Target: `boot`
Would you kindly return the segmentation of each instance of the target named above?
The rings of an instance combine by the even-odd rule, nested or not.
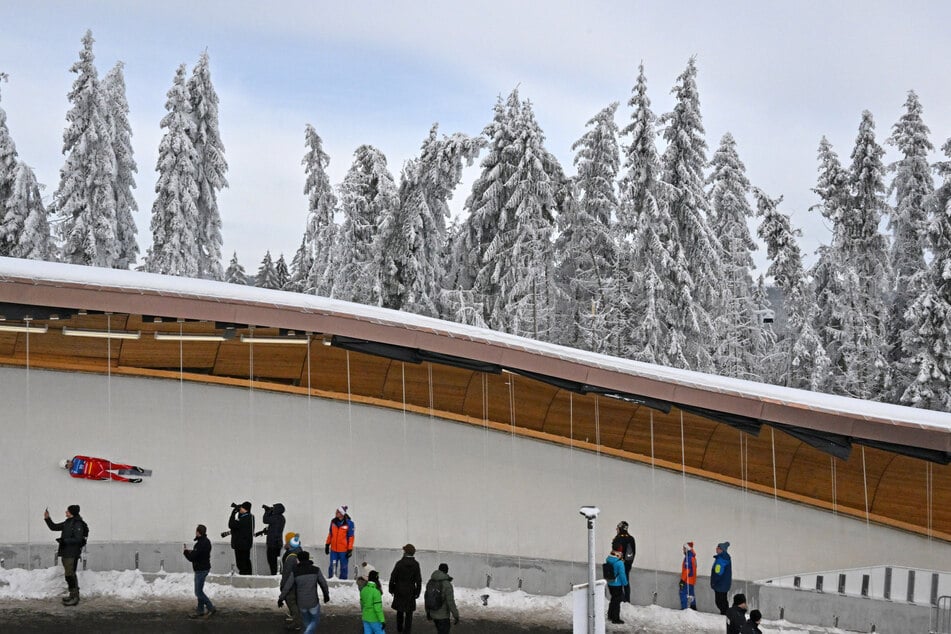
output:
[[[80,602],[79,588],[70,590],[69,597],[63,600],[63,606],[75,606]]]

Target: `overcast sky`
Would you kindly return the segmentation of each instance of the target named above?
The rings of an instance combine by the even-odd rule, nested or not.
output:
[[[659,114],[672,108],[670,90],[692,54],[698,59],[701,108],[711,157],[722,134],[732,132],[752,183],[774,196],[785,195],[784,209],[804,232],[802,247],[810,263],[816,246],[828,240],[828,230],[808,208],[815,203],[816,148],[825,134],[847,165],[863,109],[874,113],[880,143],[887,138],[910,89],[917,91],[936,147],[951,138],[951,2],[726,2],[518,1],[316,2],[165,1],[161,2],[0,0],[0,70],[11,77],[0,88],[8,125],[22,159],[33,166],[49,197],[58,185],[68,92],[75,77],[68,69],[77,59],[85,29],[92,29],[100,78],[119,60],[124,61],[136,162],[139,241],[142,253],[151,244],[150,217],[165,96],[180,62],[192,67],[204,49],[210,53],[212,78],[220,99],[220,127],[228,162],[230,187],[219,195],[226,263],[235,250],[248,272],[255,272],[267,248],[290,259],[300,242],[307,213],[302,166],[305,123],[314,124],[331,157],[330,178],[339,184],[359,144],[374,144],[386,154],[393,177],[416,154],[433,121],[446,133],[478,134],[490,120],[495,100],[518,86],[521,96],[532,101],[548,147],[573,175],[572,143],[584,133],[585,121],[612,101],[620,101],[618,124],[625,127],[632,113],[627,105],[641,60],[645,64],[652,107]],[[479,168],[472,167],[450,204],[459,213]],[[766,263],[762,248],[755,259],[762,270]],[[894,148],[886,147],[889,162],[896,159]]]

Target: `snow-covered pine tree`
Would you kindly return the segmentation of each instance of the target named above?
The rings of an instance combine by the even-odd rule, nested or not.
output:
[[[883,150],[875,140],[873,119],[870,112],[864,111],[852,157],[850,180],[851,197],[849,207],[841,216],[843,238],[835,257],[839,270],[844,277],[842,306],[846,309],[838,316],[842,327],[839,340],[838,374],[835,385],[840,393],[869,400],[882,400],[887,383],[887,368],[885,332],[886,311],[885,296],[890,273],[886,240],[878,229],[880,221],[887,208],[884,181]]]
[[[225,272],[225,282],[233,284],[246,285],[248,284],[248,279],[244,267],[239,262],[235,251],[227,269]]]
[[[751,271],[754,267],[752,253],[757,247],[751,236],[747,222],[754,214],[747,198],[750,191],[750,184],[745,173],[745,166],[738,155],[735,140],[729,132],[721,138],[720,144],[711,161],[712,170],[707,180],[710,187],[709,198],[712,204],[711,229],[718,239],[720,252],[721,274],[715,317],[716,334],[715,365],[721,375],[762,381],[767,379],[759,371],[762,365],[756,354],[761,322],[753,296],[755,290]]]
[[[656,145],[656,118],[650,107],[643,62],[629,104],[633,108],[632,121],[622,132],[632,140],[625,150],[625,172],[620,182],[620,203],[617,228],[617,242],[620,246],[618,303],[622,320],[620,325],[623,356],[650,363],[672,366],[686,367],[688,363],[684,355],[685,341],[682,329],[670,327],[675,321],[671,311],[678,302],[676,294],[689,287],[689,274],[682,249],[676,250],[676,260],[668,249],[673,245],[670,235],[674,225],[669,215],[666,187],[660,180],[661,167]]]
[[[41,186],[38,184],[33,170],[22,161],[18,161],[14,183],[4,209],[0,209],[0,236],[6,248],[2,254],[10,257],[41,260],[52,260],[55,249],[51,239],[48,213],[43,204],[40,192]]]
[[[300,245],[292,259],[290,266],[290,278],[284,289],[293,292],[303,293],[306,286],[309,273],[313,265],[310,249],[307,244],[305,236],[302,240]]]
[[[775,364],[776,345],[778,338],[773,325],[774,312],[767,294],[765,279],[764,275],[760,274],[752,290],[751,301],[756,318],[751,329],[752,338],[749,355],[756,365],[750,370],[749,377],[760,382],[769,382],[772,378],[769,367]]]
[[[927,227],[928,246],[933,256],[927,269],[919,274],[926,279],[914,283],[924,291],[908,308],[908,318],[912,327],[904,334],[904,349],[907,354],[917,353],[914,363],[917,373],[915,380],[905,389],[900,402],[913,406],[951,412],[951,160],[938,166],[945,180],[933,197],[934,215]],[[951,138],[942,148],[946,156],[951,159]]]
[[[269,250],[268,250],[263,258],[260,266],[254,281],[254,286],[262,288],[273,289],[281,289],[278,278],[276,268]]]
[[[111,137],[116,169],[114,186],[116,223],[116,238],[118,251],[113,268],[126,269],[135,264],[139,251],[138,243],[136,238],[137,230],[133,214],[138,209],[132,190],[136,188],[134,175],[137,171],[131,139],[132,132],[128,117],[129,113],[123,69],[124,63],[120,61],[105,76],[102,83],[102,89],[105,97],[107,122]]]
[[[60,232],[63,242],[63,258],[64,262],[113,268],[119,258],[119,246],[117,238],[116,195],[114,190],[116,162],[108,120],[108,108],[94,62],[92,33],[88,30],[82,39],[83,47],[79,59],[70,69],[77,77],[68,96],[71,106],[67,114],[68,125],[64,133],[63,152],[67,158],[60,172],[60,181],[50,209],[61,220]]]
[[[933,204],[934,185],[928,155],[933,146],[928,137],[929,130],[922,120],[922,108],[915,91],[909,91],[905,106],[905,113],[893,127],[893,132],[888,141],[900,151],[902,158],[890,167],[896,173],[889,190],[895,194],[895,205],[891,210],[889,225],[893,238],[890,255],[890,261],[893,274],[886,332],[891,379],[890,401],[898,402],[908,386],[914,381],[917,370],[915,366],[919,351],[904,352],[902,341],[912,326],[906,313],[907,309],[924,291],[917,284],[927,282],[927,277],[919,274],[926,269],[925,254],[929,216],[929,205]]]
[[[0,105],[0,256],[9,256],[13,246],[17,241],[17,237],[21,224],[11,224],[12,219],[8,220],[6,215],[10,213],[6,208],[13,193],[19,167],[17,150],[6,123],[6,113]],[[0,73],[0,89],[8,76],[4,73]],[[19,214],[15,218],[20,219]]]
[[[448,202],[462,177],[463,166],[472,163],[482,144],[481,139],[473,139],[461,133],[437,137],[438,124],[434,124],[422,145],[419,158],[408,162],[404,168],[399,189],[400,207],[397,215],[386,216],[380,228],[380,238],[382,262],[382,306],[430,316],[438,316],[440,298],[439,275],[439,260],[445,247],[446,237],[446,219],[450,213]]]
[[[153,242],[146,260],[146,271],[188,277],[198,277],[200,256],[196,232],[198,221],[197,201],[199,190],[196,179],[198,155],[192,143],[190,128],[193,124],[185,76],[186,68],[183,63],[177,70],[173,85],[167,93],[166,114],[160,124],[166,131],[160,143],[156,169],[159,174],[155,189],[157,195],[152,208],[151,230],[153,235]]]
[[[201,55],[188,82],[188,92],[193,120],[190,135],[198,158],[196,164],[196,182],[198,187],[197,212],[195,235],[198,242],[198,277],[205,279],[221,280],[223,276],[221,260],[222,254],[221,220],[217,200],[217,192],[228,186],[225,175],[228,167],[224,154],[224,147],[219,133],[218,97],[211,80],[208,54],[206,50]]]
[[[305,143],[307,150],[302,161],[306,176],[304,193],[308,198],[308,215],[304,238],[312,264],[300,291],[327,297],[332,297],[335,271],[334,255],[336,248],[338,229],[333,217],[337,207],[337,200],[326,172],[330,159],[322,147],[322,140],[311,124],[305,126]]]
[[[399,206],[398,189],[388,168],[386,158],[380,150],[370,145],[362,145],[354,152],[354,161],[339,188],[344,221],[339,233],[337,263],[333,297],[366,304],[379,305],[381,301],[381,246],[378,239],[378,228],[385,223],[388,216],[398,214]]]
[[[615,351],[620,347],[617,338],[621,321],[617,301],[618,247],[612,225],[613,219],[618,213],[618,199],[615,183],[619,169],[620,157],[617,126],[614,117],[619,104],[614,102],[599,112],[587,122],[588,131],[571,146],[577,152],[574,159],[577,171],[574,183],[577,193],[577,203],[563,210],[558,220],[561,230],[555,248],[558,258],[558,277],[568,308],[561,317],[571,319],[561,327],[560,343],[597,352]]]
[[[282,252],[274,266],[274,272],[276,287],[278,289],[285,289],[290,281],[290,272],[284,257]]]

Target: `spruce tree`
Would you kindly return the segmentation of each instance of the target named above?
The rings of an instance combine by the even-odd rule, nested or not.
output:
[[[901,401],[913,406],[951,412],[951,161],[939,165],[944,181],[933,198],[934,217],[927,227],[928,247],[933,255],[929,266],[919,274],[922,279],[914,282],[924,292],[908,308],[908,316],[911,328],[905,332],[903,349],[907,355],[915,355],[913,364],[917,372],[915,378],[904,391]],[[951,138],[941,149],[951,160]]]
[[[18,161],[13,186],[4,208],[0,210],[0,236],[5,248],[2,254],[10,257],[40,260],[52,260],[55,250],[51,238],[47,211],[44,207],[40,192],[41,187],[37,182],[33,170],[22,161]]]
[[[239,262],[235,251],[227,269],[225,272],[225,282],[233,284],[246,285],[248,284],[248,279],[244,267]]]
[[[290,273],[286,262],[282,252],[274,267],[274,274],[276,286],[277,289],[284,289],[288,286],[290,279]]]
[[[117,257],[113,264],[115,268],[126,269],[135,264],[139,251],[139,247],[136,239],[137,229],[133,215],[138,208],[132,192],[136,187],[134,175],[137,171],[131,139],[132,132],[128,117],[129,113],[123,69],[123,62],[118,62],[103,79],[102,87],[106,102],[107,123],[111,137],[116,169],[114,185],[116,224]]]
[[[83,38],[83,47],[79,59],[70,69],[77,77],[68,96],[71,106],[67,116],[68,125],[64,133],[63,153],[67,156],[60,173],[60,181],[50,209],[59,218],[64,262],[113,268],[119,260],[115,186],[116,160],[109,123],[109,109],[99,81],[94,61],[92,32],[88,30]]]
[[[328,297],[332,296],[336,263],[333,258],[337,242],[338,228],[333,218],[337,207],[337,200],[326,172],[330,159],[322,147],[322,140],[311,124],[305,126],[305,143],[307,150],[302,161],[306,176],[304,193],[308,198],[308,215],[304,238],[311,262],[311,268],[306,273],[306,278],[300,291]]]
[[[927,281],[927,277],[919,274],[926,269],[925,253],[927,242],[928,210],[934,194],[934,184],[927,155],[934,148],[928,137],[930,131],[921,118],[922,108],[915,91],[909,91],[905,106],[905,113],[895,125],[888,141],[900,151],[902,158],[890,168],[896,173],[889,190],[895,194],[895,206],[891,210],[889,225],[893,238],[890,255],[890,261],[893,273],[886,334],[888,350],[887,357],[892,375],[891,382],[890,400],[896,403],[915,377],[915,361],[919,351],[904,352],[902,339],[913,328],[906,310],[925,290],[917,285]]]
[[[598,352],[617,350],[615,338],[621,321],[618,313],[616,276],[619,271],[617,246],[611,221],[618,213],[618,199],[615,183],[619,169],[620,157],[617,126],[614,119],[618,104],[614,102],[591,118],[586,124],[589,129],[571,148],[577,151],[574,161],[578,173],[574,181],[577,192],[577,203],[566,209],[559,219],[561,233],[556,244],[556,252],[560,254],[559,277],[567,297],[571,322],[561,329],[568,337],[563,337],[561,343]]]
[[[679,331],[678,338],[683,340],[683,350],[672,350],[668,356],[682,358],[690,369],[710,372],[713,368],[712,348],[714,344],[715,330],[712,315],[720,282],[719,247],[707,224],[709,205],[704,187],[704,170],[707,164],[706,149],[696,79],[697,72],[695,58],[691,58],[672,92],[676,98],[675,110],[662,116],[659,122],[664,125],[663,136],[667,144],[662,159],[662,180],[667,187],[669,211],[672,223],[668,249],[675,261],[685,260],[687,276],[675,281],[680,287],[674,296],[676,301],[668,315],[672,320],[671,328]]]
[[[0,256],[9,256],[16,242],[19,231],[19,225],[12,224],[13,219],[7,219],[6,215],[11,214],[7,211],[8,202],[12,196],[17,176],[19,160],[15,144],[9,132],[6,122],[6,113],[0,105]],[[8,76],[4,73],[0,73],[0,89]],[[21,218],[17,214],[17,219]]]
[[[307,244],[306,238],[302,238],[301,244],[292,259],[290,266],[290,278],[284,290],[301,293],[305,292],[308,276],[313,265],[313,261],[310,254],[310,249]]]
[[[739,378],[764,379],[755,372],[761,366],[756,356],[756,339],[759,333],[761,321],[754,302],[754,285],[751,273],[753,266],[752,252],[757,248],[746,223],[754,215],[747,198],[750,188],[744,166],[737,153],[735,140],[730,133],[725,133],[711,161],[712,171],[707,180],[711,187],[712,217],[711,227],[718,240],[722,275],[720,281],[717,304],[719,309],[715,318],[716,334],[716,364],[720,374]]]
[[[218,97],[211,80],[208,54],[206,50],[200,57],[188,82],[188,93],[193,124],[189,131],[197,157],[195,177],[198,189],[196,226],[194,231],[198,244],[198,277],[205,279],[221,280],[223,276],[221,261],[222,253],[221,219],[217,201],[217,192],[229,185],[225,177],[228,167],[224,154],[224,147],[219,133]]]
[[[155,189],[157,196],[153,204],[151,226],[153,242],[146,260],[146,269],[150,272],[189,277],[198,277],[200,255],[197,240],[198,213],[197,204],[199,189],[196,181],[198,156],[192,142],[191,126],[193,122],[185,77],[186,68],[183,63],[177,70],[173,85],[167,94],[166,113],[160,125],[166,130],[159,147],[159,155],[156,169],[159,175]]]
[[[280,289],[281,287],[278,278],[276,268],[269,250],[268,250],[263,258],[253,284],[257,287],[271,289]]]

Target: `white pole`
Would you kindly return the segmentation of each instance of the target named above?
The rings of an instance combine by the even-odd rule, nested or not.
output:
[[[588,536],[588,575],[587,628],[588,634],[595,634],[595,589],[596,579],[595,556],[595,518],[590,516],[587,520]]]

